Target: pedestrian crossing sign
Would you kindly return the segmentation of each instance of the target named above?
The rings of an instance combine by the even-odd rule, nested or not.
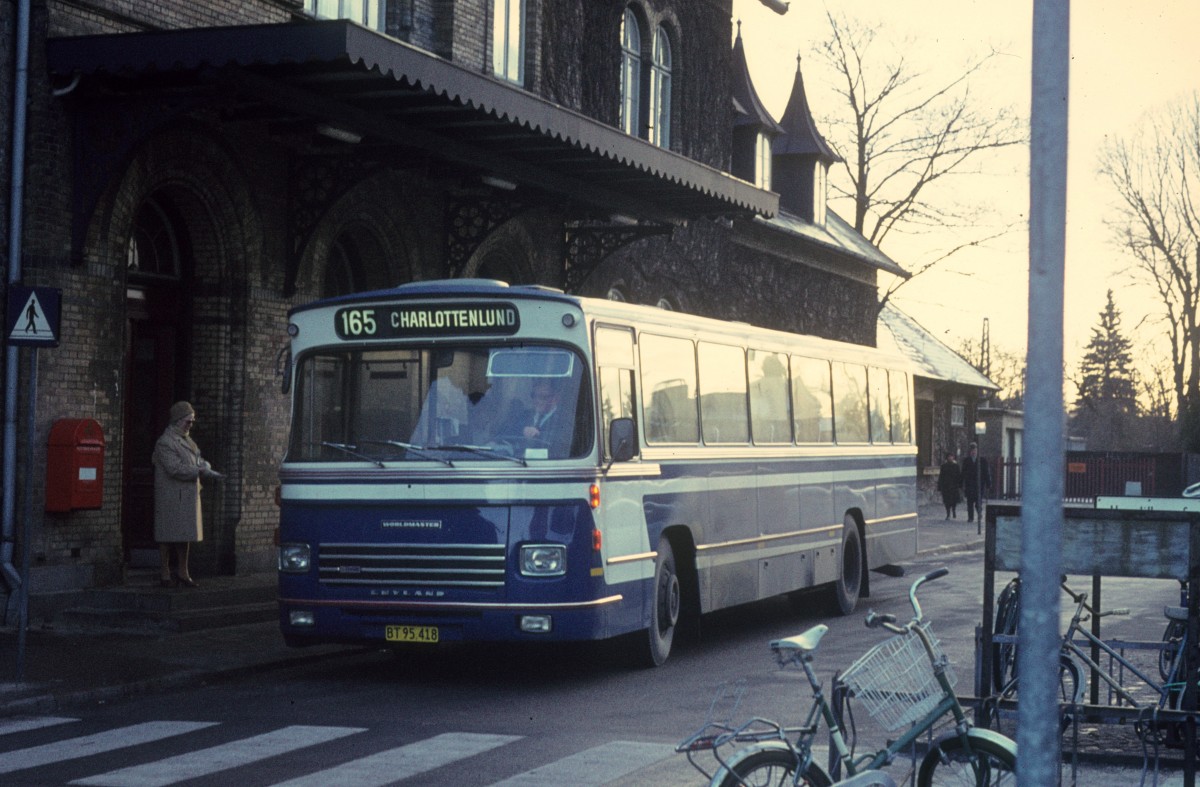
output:
[[[7,307],[5,325],[5,339],[10,346],[57,347],[59,342],[61,303],[61,289],[45,287],[27,287],[19,285],[10,285],[8,289]]]

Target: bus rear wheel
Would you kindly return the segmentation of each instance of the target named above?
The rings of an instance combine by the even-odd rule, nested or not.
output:
[[[864,582],[864,564],[862,544],[856,521],[852,515],[847,514],[844,519],[840,577],[834,582],[832,592],[834,609],[839,614],[844,616],[853,613],[861,596]]]
[[[681,588],[674,554],[670,542],[663,537],[658,544],[651,603],[651,611],[647,647],[645,653],[647,666],[661,666],[669,656],[680,617],[681,601]]]

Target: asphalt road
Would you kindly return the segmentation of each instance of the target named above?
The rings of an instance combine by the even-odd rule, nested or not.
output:
[[[712,700],[722,687],[744,680],[739,706],[722,705],[715,715],[731,720],[759,716],[795,722],[808,706],[808,690],[801,675],[777,669],[766,643],[823,622],[830,626],[816,659],[818,673],[827,680],[884,636],[862,625],[867,608],[908,617],[907,591],[912,578],[945,564],[951,574],[922,588],[921,604],[958,672],[960,693],[970,693],[983,580],[979,550],[913,561],[905,578],[872,575],[872,594],[851,617],[828,617],[816,598],[799,610],[781,599],[717,613],[704,619],[699,639],[679,643],[669,662],[656,670],[629,666],[624,642],[539,648],[475,645],[397,658],[384,652],[356,654],[239,681],[80,708],[66,716],[0,720],[0,781],[7,785],[92,784],[117,785],[175,784],[204,785],[346,784],[695,785],[703,780],[672,747],[710,717]],[[1105,604],[1134,608],[1134,615],[1106,620],[1105,635],[1155,640],[1162,632],[1161,606],[1178,598],[1174,582],[1106,580]],[[1086,784],[1135,784],[1141,774],[1108,768],[1089,772]],[[860,748],[881,743],[883,733],[860,718]],[[891,771],[898,780],[905,774],[902,762]]]

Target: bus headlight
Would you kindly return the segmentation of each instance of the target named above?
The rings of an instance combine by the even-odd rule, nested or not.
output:
[[[279,546],[278,553],[278,571],[288,573],[305,573],[311,568],[311,552],[309,544],[299,543],[284,543]]]
[[[521,546],[520,557],[521,575],[538,577],[561,576],[566,573],[566,549],[565,545],[543,544],[534,544]]]

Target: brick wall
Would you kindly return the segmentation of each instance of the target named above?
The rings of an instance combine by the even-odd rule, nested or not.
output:
[[[26,283],[63,288],[62,345],[41,353],[34,467],[35,502],[43,499],[47,431],[58,417],[92,417],[101,423],[107,439],[103,509],[39,517],[31,546],[39,564],[91,564],[98,582],[116,581],[122,568],[123,417],[126,400],[139,392],[123,390],[126,346],[126,258],[132,221],[147,196],[161,189],[180,209],[196,268],[191,288],[190,397],[202,415],[194,434],[208,459],[229,478],[205,487],[206,540],[195,552],[199,571],[260,571],[273,567],[274,490],[286,440],[289,405],[275,373],[277,355],[286,344],[286,310],[322,295],[325,259],[340,233],[351,233],[363,256],[367,286],[380,287],[446,275],[444,226],[447,189],[458,185],[421,160],[366,167],[324,211],[300,253],[294,295],[283,295],[291,251],[288,218],[292,168],[310,166],[281,144],[265,123],[229,122],[216,104],[179,116],[152,116],[170,107],[113,103],[99,110],[105,124],[77,127],[87,88],[56,98],[46,76],[42,38],[52,36],[205,25],[287,21],[298,6],[290,0],[163,0],[157,3],[82,0],[36,4],[25,241]],[[603,296],[614,284],[624,287],[633,300],[652,303],[665,296],[687,311],[869,344],[874,344],[874,279],[837,274],[835,265],[735,243],[740,227],[696,220],[667,238],[642,239],[607,258],[587,281],[584,292]],[[531,0],[526,89],[610,123],[616,123],[619,94],[619,23],[625,0]],[[673,148],[712,166],[728,164],[730,124],[728,103],[710,99],[728,93],[730,41],[729,1],[635,0],[648,20],[671,31],[675,46]],[[472,276],[491,255],[519,260],[513,270],[527,280],[560,285],[563,221],[571,217],[568,206],[546,203],[498,227],[467,265]],[[478,72],[490,69],[490,0],[415,0],[409,40]],[[71,259],[73,134],[89,132],[101,160],[87,176],[103,178],[107,188],[87,223],[82,260]],[[11,40],[11,3],[0,5],[0,52]],[[118,155],[123,138],[155,126],[127,155]],[[10,105],[8,76],[0,77],[0,98]]]

